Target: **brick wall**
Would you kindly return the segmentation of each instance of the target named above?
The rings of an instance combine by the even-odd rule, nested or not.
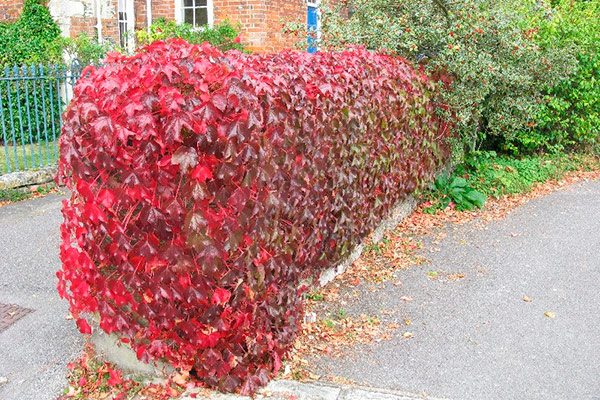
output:
[[[24,0],[0,0],[0,22],[11,22],[15,20],[20,16],[23,6]]]
[[[146,4],[146,0],[142,1],[134,1],[134,8],[135,24],[134,31],[146,29],[147,23]]]
[[[152,16],[153,20],[162,17],[171,20],[175,20],[175,0],[152,0]],[[144,0],[134,0],[137,2],[142,1],[146,1]],[[146,25],[144,23],[144,28]]]
[[[235,26],[239,24],[241,28],[243,41],[248,49],[261,52],[274,52],[286,48],[294,47],[299,40],[295,35],[283,35],[282,30],[285,21],[299,21],[306,24],[307,12],[307,0],[213,0],[214,16],[215,23],[227,19]],[[72,38],[83,31],[94,38],[96,35],[96,11],[92,0],[75,0],[85,4],[85,15],[71,15],[68,33]],[[102,34],[104,38],[118,43],[117,0],[102,0]],[[152,20],[162,17],[171,20],[175,19],[175,2],[180,0],[152,0]],[[146,0],[134,0],[135,30],[147,29],[147,19]],[[0,12],[3,4],[17,4],[23,0],[0,0]]]
[[[300,0],[265,0],[267,8],[265,19],[266,36],[264,46],[261,50],[269,52],[277,51],[286,48],[293,47],[300,41],[297,37],[287,34],[283,34],[282,30],[285,23],[291,21],[298,21],[306,23],[307,17],[307,6],[306,1]]]
[[[307,0],[213,0],[215,18],[216,22],[228,19],[235,24],[240,22],[243,41],[249,50],[264,52],[274,52],[286,48],[293,48],[299,41],[298,37],[282,33],[284,23],[290,21],[299,21],[306,24],[307,14]],[[337,0],[328,2],[335,5]]]
[[[82,33],[86,34],[92,38],[96,37],[96,30],[95,28],[96,22],[95,18],[78,17],[74,16],[75,17],[71,17],[71,23],[69,35],[74,38],[77,34]]]
[[[69,22],[69,29],[68,33],[70,37],[76,37],[79,33],[84,33],[93,38],[97,37],[97,17],[95,3],[88,0],[80,0],[84,5],[84,13],[80,15],[72,15],[68,16]],[[102,26],[102,34],[103,40],[119,43],[119,35],[117,13],[117,0],[104,0],[102,3],[101,20]],[[59,19],[55,15],[55,19]]]
[[[240,23],[243,41],[248,49],[261,52],[272,52],[291,47],[299,40],[291,35],[282,35],[283,21],[306,21],[307,6],[305,0],[214,0],[214,13],[216,22],[228,19],[235,24]]]

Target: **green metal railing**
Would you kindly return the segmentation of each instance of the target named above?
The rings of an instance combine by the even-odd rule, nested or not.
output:
[[[82,67],[76,59],[70,66],[47,65],[38,65],[5,67],[0,77],[0,174],[33,169],[56,164],[58,157],[58,139],[62,126],[61,116],[72,95],[73,87],[81,75]]]

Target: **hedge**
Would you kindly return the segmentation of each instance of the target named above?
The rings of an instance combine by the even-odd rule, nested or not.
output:
[[[289,51],[268,55],[247,55],[234,50],[224,54],[209,45],[191,45],[181,40],[153,43],[132,57],[112,54],[104,67],[86,71],[65,114],[58,178],[73,191],[70,199],[64,201],[61,250],[62,270],[58,272],[60,296],[69,300],[70,308],[82,333],[92,332],[84,313],[98,313],[102,330],[116,333],[146,362],[159,359],[191,372],[208,386],[231,392],[251,393],[277,372],[299,329],[302,312],[302,278],[313,277],[342,260],[398,202],[430,180],[449,152],[445,143],[449,128],[436,117],[435,84],[403,59],[374,53],[358,48],[336,53],[307,54]]]

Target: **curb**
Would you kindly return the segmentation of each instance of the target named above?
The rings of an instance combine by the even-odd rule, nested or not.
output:
[[[265,388],[261,389],[252,397],[197,390],[191,390],[184,393],[180,399],[183,400],[202,399],[227,400],[251,400],[256,399],[285,400],[451,400],[446,398],[429,397],[425,393],[419,394],[401,391],[374,388],[363,386],[340,385],[322,382],[317,382],[305,383],[287,380],[273,380]]]

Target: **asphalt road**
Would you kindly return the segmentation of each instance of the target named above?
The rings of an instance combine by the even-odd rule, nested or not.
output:
[[[487,223],[483,229],[475,224],[445,227],[447,237],[436,246],[440,251],[425,252],[431,263],[397,272],[404,285],[400,287],[388,283],[384,289],[371,293],[362,285],[362,299],[346,307],[348,314],[378,315],[381,310],[393,310],[399,323],[408,317],[413,324],[403,326],[393,339],[348,350],[343,358],[321,358],[316,372],[323,375],[340,377],[371,386],[426,394],[437,398],[461,400],[528,399],[559,399],[600,400],[600,181],[583,183],[529,202],[500,221]],[[465,276],[455,281],[445,279],[448,275],[440,270]],[[439,272],[437,279],[427,275],[429,271]],[[402,338],[404,332],[412,332],[413,338]],[[413,301],[401,301],[401,296],[411,296]],[[546,317],[546,312],[554,314],[554,318]],[[526,295],[532,302],[523,301]]]
[[[66,301],[59,299],[56,289],[57,280],[55,273],[59,267],[59,226],[62,219],[60,195],[53,194],[43,198],[39,198],[8,205],[0,208],[0,304],[14,304],[34,310],[6,330],[0,333],[0,400],[54,400],[66,386],[66,363],[75,357],[82,350],[83,338],[77,331],[74,321],[64,319],[68,312],[68,305]],[[6,377],[8,382],[2,383]]]

